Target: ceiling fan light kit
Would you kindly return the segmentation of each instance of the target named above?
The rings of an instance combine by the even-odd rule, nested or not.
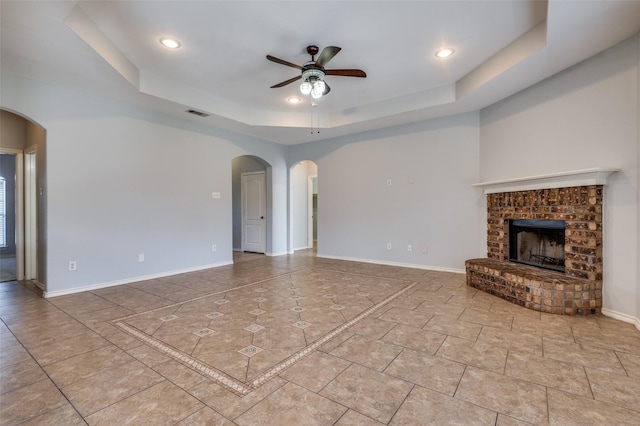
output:
[[[301,75],[271,86],[271,88],[279,88],[301,79],[300,92],[304,95],[311,95],[314,101],[328,94],[331,90],[325,80],[326,75],[346,76],[357,77],[366,77],[366,73],[358,69],[347,69],[325,70],[324,66],[342,49],[336,46],[331,46],[325,47],[316,61],[315,56],[319,51],[318,47],[314,45],[309,45],[306,50],[312,57],[311,61],[307,62],[302,66],[268,55],[267,59],[273,62],[292,67],[301,70]]]

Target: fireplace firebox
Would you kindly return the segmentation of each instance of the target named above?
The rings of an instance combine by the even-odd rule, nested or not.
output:
[[[509,223],[509,261],[561,272],[565,272],[565,221],[559,220],[537,220],[511,219]]]

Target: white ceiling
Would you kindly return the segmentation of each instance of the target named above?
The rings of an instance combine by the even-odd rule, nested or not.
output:
[[[1,27],[0,67],[5,72],[121,100],[208,125],[283,144],[292,145],[480,109],[590,57],[640,31],[640,1],[508,1],[148,1],[0,1]],[[286,98],[299,94],[297,82],[276,90],[269,87],[300,74],[298,70],[268,61],[267,54],[301,65],[310,59],[305,50],[309,44],[341,46],[342,50],[325,68],[359,68],[367,72],[367,78],[327,76],[331,91],[315,108],[307,101],[297,105],[287,104]],[[177,37],[183,47],[170,51],[157,42],[163,36]],[[455,55],[445,60],[435,58],[434,51],[444,46],[456,49]],[[204,119],[184,113],[189,107],[212,114]],[[310,133],[311,122],[321,133]]]

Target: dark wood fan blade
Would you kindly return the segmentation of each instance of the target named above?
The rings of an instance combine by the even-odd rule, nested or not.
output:
[[[299,76],[298,76],[282,82],[273,86],[270,87],[272,88],[277,88],[285,86],[296,81],[297,80],[301,79],[301,75]]]
[[[325,70],[325,74],[328,75],[344,76],[357,77],[366,77],[366,73],[364,71],[357,69],[334,69],[330,70]]]
[[[342,48],[335,46],[328,46],[323,49],[315,64],[318,67],[324,67]]]
[[[271,61],[277,63],[287,66],[288,66],[301,70],[303,69],[303,67],[299,65],[280,59],[270,55],[267,55],[266,58]]]

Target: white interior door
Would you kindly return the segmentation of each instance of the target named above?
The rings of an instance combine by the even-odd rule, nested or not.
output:
[[[261,253],[265,253],[266,249],[266,195],[265,172],[258,172],[256,173],[242,173],[241,178],[242,206],[242,250],[252,252]]]

